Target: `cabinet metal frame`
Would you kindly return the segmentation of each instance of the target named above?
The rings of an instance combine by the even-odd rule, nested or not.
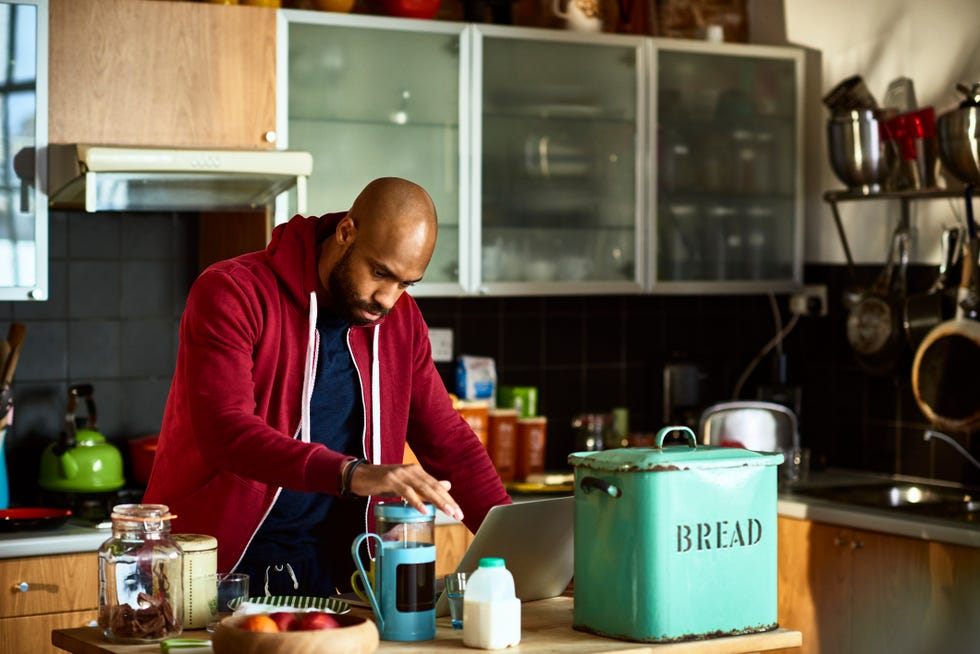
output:
[[[34,165],[34,183],[31,198],[34,204],[35,279],[33,285],[15,286],[0,286],[0,301],[32,300],[37,301],[47,300],[49,292],[49,234],[48,199],[41,182],[47,177],[48,114],[48,26],[49,0],[4,0],[2,4],[35,6],[37,10],[36,47],[34,145],[35,158]]]

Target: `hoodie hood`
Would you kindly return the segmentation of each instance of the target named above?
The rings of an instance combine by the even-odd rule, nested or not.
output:
[[[310,294],[318,292],[320,285],[318,274],[318,255],[319,245],[322,241],[335,232],[337,225],[348,212],[336,212],[317,217],[306,217],[297,215],[274,229],[269,243],[265,251],[270,266],[282,283],[284,289],[296,303],[309,310]]]

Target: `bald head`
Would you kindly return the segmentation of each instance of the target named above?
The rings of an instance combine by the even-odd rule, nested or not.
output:
[[[358,239],[370,239],[379,243],[399,243],[418,252],[428,252],[427,261],[435,244],[437,232],[436,210],[430,196],[422,187],[405,179],[394,177],[377,178],[368,184],[356,198],[348,214],[358,229]]]
[[[421,279],[430,261],[437,237],[437,218],[434,203],[426,191],[417,184],[401,178],[385,177],[370,182],[356,198],[347,215],[339,223],[335,233],[322,244],[319,267],[323,298],[327,305],[357,323],[372,322],[388,312],[402,292]]]

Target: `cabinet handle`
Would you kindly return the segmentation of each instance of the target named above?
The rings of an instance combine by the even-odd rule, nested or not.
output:
[[[275,143],[278,137],[276,132],[273,130],[269,130],[263,134],[263,139],[268,143]]]
[[[30,586],[28,582],[23,581],[14,585],[13,590],[18,592],[25,593],[30,590]]]
[[[851,540],[849,544],[850,549],[854,550],[859,549],[863,547],[863,542],[858,540]]]
[[[845,545],[848,541],[844,537],[840,536],[836,536],[834,539],[834,546],[840,547],[841,546]]]

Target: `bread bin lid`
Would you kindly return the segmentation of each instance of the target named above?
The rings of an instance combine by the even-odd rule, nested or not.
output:
[[[757,452],[740,448],[697,445],[696,438],[692,430],[682,426],[667,426],[658,431],[654,440],[656,445],[652,447],[621,448],[592,452],[581,452],[569,454],[568,460],[572,465],[597,470],[627,472],[663,472],[693,469],[704,469],[778,465],[784,461],[782,453]],[[664,447],[663,442],[667,434],[675,431],[682,432],[687,440],[687,445],[675,445]]]

